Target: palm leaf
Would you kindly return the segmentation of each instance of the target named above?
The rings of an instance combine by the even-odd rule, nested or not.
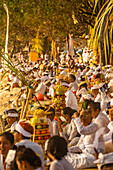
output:
[[[107,56],[110,55],[109,39],[107,38],[109,38],[107,34],[108,34],[108,29],[107,31],[108,25],[108,23],[112,14],[113,6],[113,5],[112,1],[108,0],[107,0],[102,7],[98,14],[96,19],[95,24],[93,31],[91,35],[90,42],[90,47],[93,43],[94,47],[94,48],[98,48],[100,40],[101,35],[103,34],[104,38],[104,43],[105,57],[106,65],[107,63]],[[97,0],[95,5],[97,5],[98,1],[99,0]],[[105,25],[104,29],[103,26],[103,25]],[[95,11],[95,6],[94,9]]]
[[[5,64],[4,65],[8,67],[6,68],[9,68],[12,72],[13,70],[13,74],[14,72],[16,76],[21,80],[22,80],[23,83],[27,85],[28,85],[28,82],[27,81],[20,71],[20,70],[17,69],[14,64],[11,58],[8,54],[4,54],[6,55],[1,55],[1,57],[5,60]]]
[[[2,74],[1,79],[2,80],[4,76],[9,72],[7,71],[6,71]]]

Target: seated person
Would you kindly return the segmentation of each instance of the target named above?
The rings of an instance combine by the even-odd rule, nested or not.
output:
[[[110,129],[109,133],[108,133],[104,135],[105,147],[105,151],[106,153],[111,152],[113,152],[113,107],[112,103],[113,105],[112,101],[110,105],[111,107],[109,109],[109,117],[111,121],[108,125],[109,131]],[[113,102],[113,99],[111,99],[112,100]]]
[[[65,155],[67,155],[67,144],[64,138],[59,136],[53,136],[53,137],[49,139],[47,147],[47,156],[52,162],[49,169],[52,170],[74,170],[74,169],[70,163],[65,159]]]
[[[25,146],[19,146],[17,149],[15,157],[11,164],[10,170],[16,170],[18,166],[18,170],[26,170],[24,169],[29,170],[35,170],[36,168],[40,168],[41,166],[41,161],[40,159],[36,154],[31,148],[25,148]]]
[[[92,116],[90,111],[89,110],[85,110],[80,112],[80,116],[78,118],[78,115],[75,111],[74,117],[75,115],[75,120],[76,126],[78,131],[81,135],[80,139],[77,145],[72,147],[68,148],[69,151],[66,157],[67,160],[71,163],[74,168],[84,168],[95,167],[95,164],[93,162],[95,159],[95,155],[94,157],[95,152],[93,143],[95,138],[96,131],[98,130],[98,126],[94,123],[92,123]],[[97,145],[97,150],[99,150],[98,146]],[[97,142],[98,144],[98,141]]]
[[[1,170],[5,169],[3,168],[5,165],[4,166],[5,162],[5,161],[7,157],[9,150],[15,149],[14,148],[14,138],[13,134],[12,134],[8,132],[3,132],[5,133],[0,134],[0,168]]]
[[[44,156],[42,147],[38,144],[31,141],[30,142],[31,137],[33,134],[33,128],[30,123],[21,121],[17,123],[16,126],[14,133],[14,137],[15,141],[17,147],[20,146],[24,145],[26,148],[31,148],[34,152],[38,154],[42,162],[43,162]]]
[[[83,82],[79,84],[79,87],[76,93],[77,97],[80,102],[84,102],[83,96],[86,95],[90,94],[89,93],[87,87],[87,83],[85,82]]]
[[[16,124],[17,124],[18,115],[18,111],[15,109],[9,109],[6,113],[6,118],[8,125],[6,128],[6,130],[9,125],[10,128],[12,133],[13,132],[14,132]]]
[[[55,109],[51,107],[49,107],[47,111],[46,109],[47,121],[49,125],[49,129],[51,137],[59,134],[58,123],[54,118],[55,116]]]
[[[99,159],[98,159],[94,162],[97,163],[98,169],[99,170],[113,170],[113,151],[112,153],[106,154],[105,155],[101,154],[99,155]]]
[[[76,126],[74,122],[74,118],[73,120],[72,118],[74,111],[69,107],[65,107],[64,109],[63,107],[62,113],[63,111],[63,115],[66,120],[68,124],[66,125],[65,129],[62,129],[61,123],[63,122],[59,119],[58,124],[60,136],[64,137],[69,145],[70,146],[77,144],[78,141],[80,136],[78,133]]]

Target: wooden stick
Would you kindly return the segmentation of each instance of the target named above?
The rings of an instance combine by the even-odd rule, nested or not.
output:
[[[26,99],[24,99],[24,101],[22,103],[22,108],[20,116],[20,119],[22,119],[23,115],[24,108],[26,103]],[[26,86],[26,91],[25,92],[27,98],[28,95],[28,90]]]
[[[24,109],[26,101],[26,99],[24,99],[22,103],[22,108],[20,116],[20,119],[22,119],[23,115],[22,117]]]
[[[22,115],[22,119],[24,119],[25,118],[28,107],[30,95],[32,94],[33,90],[34,89],[29,89],[28,95],[25,105],[24,110]]]
[[[5,129],[5,126],[3,118],[0,116],[0,121],[2,133]]]
[[[29,101],[32,96],[32,94],[37,84],[37,82],[34,82],[32,87],[34,88],[30,88],[28,94],[25,106],[22,117],[23,120],[26,116],[26,114],[28,107]]]
[[[18,109],[18,98],[16,101],[16,109]]]

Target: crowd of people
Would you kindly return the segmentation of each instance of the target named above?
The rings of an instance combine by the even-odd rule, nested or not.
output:
[[[38,82],[36,86],[33,90],[33,96],[37,98],[41,96],[45,100],[49,100],[53,101],[54,96],[54,87],[57,85],[61,85],[65,90],[64,97],[65,95],[65,105],[62,105],[57,120],[55,116],[58,111],[54,102],[50,105],[45,107],[39,106],[36,108],[46,111],[47,122],[48,122],[51,138],[46,141],[44,149],[37,143],[30,141],[34,130],[29,120],[19,120],[19,116],[18,111],[14,108],[5,111],[6,121],[5,132],[0,134],[0,169],[3,170],[31,170],[38,169],[63,170],[71,170],[76,169],[97,167],[98,163],[98,168],[104,170],[108,168],[111,170],[113,169],[113,69],[112,65],[103,66],[102,64],[95,63],[92,59],[92,51],[88,50],[90,52],[87,60],[83,58],[83,61],[77,56],[72,57],[64,53],[53,61],[49,61],[47,57],[44,59],[40,58],[37,62],[23,61],[18,62],[15,57],[14,62],[15,66],[22,74],[28,82],[30,87],[32,87],[32,81]],[[21,88],[22,93],[18,100],[22,100],[26,98],[26,87],[20,78],[11,71],[9,69],[8,80],[10,84],[10,88]],[[29,114],[28,117],[29,119],[33,116]],[[87,56],[84,53],[83,56]],[[1,71],[3,71],[2,67]]]

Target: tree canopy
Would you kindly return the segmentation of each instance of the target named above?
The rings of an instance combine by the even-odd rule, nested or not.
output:
[[[88,32],[88,26],[89,26],[93,27],[95,22],[95,17],[97,16],[98,12],[98,11],[93,12],[94,7],[95,3],[95,0],[36,0],[3,0],[0,4],[0,15],[2,16],[0,22],[0,49],[4,47],[5,40],[6,24],[6,14],[4,9],[3,6],[4,2],[6,4],[9,10],[9,21],[10,19],[9,28],[9,42],[8,46],[10,50],[14,45],[14,47],[18,47],[18,51],[19,50],[27,44],[34,38],[36,37],[37,33],[38,32],[39,32],[39,36],[43,38],[50,37],[55,40],[62,41],[66,39],[66,36],[70,33],[74,35],[72,36],[79,36],[85,33],[86,35]],[[103,0],[99,0],[103,3]]]

